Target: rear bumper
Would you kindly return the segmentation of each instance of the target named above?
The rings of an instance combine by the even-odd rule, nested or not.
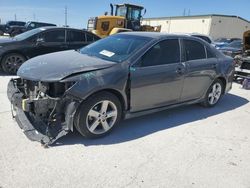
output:
[[[13,79],[9,81],[8,86],[7,94],[12,106],[13,116],[21,129],[22,129],[24,133],[29,139],[33,141],[37,141],[43,144],[49,145],[56,141],[59,138],[67,134],[71,130],[73,130],[74,115],[78,106],[78,103],[74,101],[68,101],[67,99],[63,99],[55,103],[55,109],[59,109],[55,114],[55,119],[49,123],[44,122],[40,117],[31,112],[23,110],[24,106],[23,107],[24,94],[19,90],[17,82],[18,79]],[[63,114],[64,120],[63,122],[61,116]],[[65,106],[62,108],[62,102]]]

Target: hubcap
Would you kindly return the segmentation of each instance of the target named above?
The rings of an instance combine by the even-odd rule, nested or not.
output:
[[[86,120],[86,124],[89,131],[94,134],[102,134],[106,132],[111,129],[114,125],[118,114],[116,105],[112,102],[108,100],[104,100],[99,102],[92,107],[88,113]]]
[[[16,73],[19,68],[25,60],[24,59],[23,57],[16,55],[11,55],[13,56],[9,56],[5,61],[5,68],[8,73]]]
[[[217,103],[221,95],[222,89],[221,84],[217,83],[215,83],[212,87],[210,92],[208,96],[208,100],[209,104],[213,105],[213,104]]]

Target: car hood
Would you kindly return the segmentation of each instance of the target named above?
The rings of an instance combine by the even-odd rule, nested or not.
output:
[[[78,51],[70,50],[71,51],[66,51],[53,53],[36,57],[29,60],[24,63],[18,70],[17,75],[24,79],[36,81],[45,81],[49,82],[58,81],[75,74],[80,73],[103,69],[110,67],[116,64],[116,63],[89,56],[88,55],[79,53]]]

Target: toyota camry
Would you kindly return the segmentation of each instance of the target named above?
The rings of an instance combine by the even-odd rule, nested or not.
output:
[[[53,53],[33,58],[25,62],[18,71],[18,78],[11,79],[8,85],[8,97],[12,104],[15,119],[28,138],[38,141],[44,144],[49,144],[71,131],[78,130],[83,137],[91,138],[101,137],[108,134],[119,124],[120,120],[135,117],[183,105],[199,103],[206,107],[212,107],[216,105],[224,94],[231,90],[234,70],[233,59],[224,55],[206,42],[198,38],[185,35],[173,35],[161,33],[141,32],[128,32],[114,35],[100,40],[77,51],[73,50]]]

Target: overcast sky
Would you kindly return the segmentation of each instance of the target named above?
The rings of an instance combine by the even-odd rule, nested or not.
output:
[[[91,0],[44,0],[40,1],[34,0],[0,0],[0,18],[3,23],[9,20],[14,20],[16,14],[17,20],[31,21],[31,20],[55,23],[60,26],[64,24],[64,10],[66,5],[68,8],[68,26],[79,28],[86,28],[88,18],[101,15],[106,11],[110,11],[109,3],[114,3],[114,4],[127,2],[137,4],[144,6],[147,10],[145,17],[178,16],[182,16],[185,8],[187,13],[190,12],[190,15],[213,14],[217,14],[234,15],[242,17],[250,21],[250,0],[179,0],[146,0],[142,1],[136,0],[133,1],[129,0],[125,1]]]

